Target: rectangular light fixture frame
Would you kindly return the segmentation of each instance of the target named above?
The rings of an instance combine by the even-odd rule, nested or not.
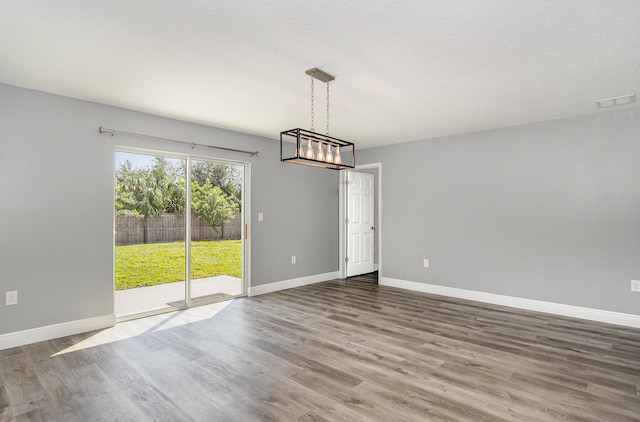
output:
[[[355,166],[355,150],[354,143],[342,140],[300,128],[295,128],[280,133],[280,149],[281,161],[285,162],[336,170],[353,169]],[[310,140],[314,147],[319,143],[339,149],[343,162],[339,164],[307,158],[300,155],[301,147],[306,147]],[[289,149],[295,145],[295,150],[294,155],[289,154],[284,150]]]

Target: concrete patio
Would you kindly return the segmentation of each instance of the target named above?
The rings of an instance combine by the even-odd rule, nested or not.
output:
[[[115,291],[115,313],[116,317],[123,317],[135,314],[172,307],[168,304],[172,302],[184,301],[185,291],[185,281],[152,286],[121,290]],[[191,283],[192,300],[196,300],[200,297],[212,295],[220,293],[230,296],[229,299],[242,293],[242,279],[230,276],[218,276],[192,280]]]

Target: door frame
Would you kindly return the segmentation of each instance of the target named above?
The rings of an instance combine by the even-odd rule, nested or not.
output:
[[[347,179],[345,171],[340,172],[339,191],[339,217],[338,221],[339,229],[339,278],[346,278],[347,271],[345,263],[345,259],[347,248],[347,232],[346,223],[348,202],[346,184]],[[378,179],[375,185],[374,190],[376,196],[377,210],[375,232],[375,241],[378,247],[374,252],[375,260],[377,257],[378,277],[378,283],[382,276],[382,213],[382,162],[358,165],[350,171],[358,172],[358,170],[377,169],[378,173]]]
[[[113,183],[112,192],[113,196],[112,203],[115,203],[115,175],[116,171],[115,156],[116,152],[125,152],[149,155],[157,155],[170,158],[184,159],[187,163],[188,174],[190,178],[190,161],[194,159],[212,161],[219,163],[238,165],[244,167],[242,202],[241,206],[242,224],[242,268],[243,272],[242,283],[242,293],[234,298],[247,296],[251,283],[251,227],[250,223],[251,209],[251,162],[246,161],[234,160],[199,154],[192,154],[152,148],[134,147],[117,144],[113,147],[112,157],[113,161]],[[180,310],[175,308],[164,308],[115,318],[117,323]],[[113,272],[112,300],[114,313],[115,316],[115,246],[116,224],[115,208],[112,214],[112,220],[113,236],[112,240],[113,250],[112,254]],[[191,239],[190,228],[185,227],[185,250],[188,260]],[[186,309],[190,307],[190,287],[190,283],[185,281],[185,299]],[[187,192],[185,200],[190,201],[191,192]],[[191,264],[187,261],[184,266],[188,267]],[[185,273],[190,269],[185,268]]]

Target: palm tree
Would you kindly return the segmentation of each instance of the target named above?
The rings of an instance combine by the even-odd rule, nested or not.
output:
[[[153,168],[134,169],[130,162],[125,161],[118,170],[116,177],[116,209],[121,214],[136,215],[143,218],[143,242],[148,244],[148,219],[169,212],[180,214],[184,212],[184,180],[179,174],[178,170],[166,159],[162,157],[155,157]]]

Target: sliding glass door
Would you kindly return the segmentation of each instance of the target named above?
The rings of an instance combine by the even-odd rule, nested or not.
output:
[[[190,278],[191,282],[191,304],[196,305],[229,298],[243,294],[243,261],[242,257],[243,245],[243,203],[242,199],[243,193],[244,167],[239,165],[192,158],[190,175],[192,191],[191,248]]]
[[[244,294],[243,260],[244,206],[243,198],[245,169],[244,165],[187,156],[176,157],[125,150],[116,150],[115,158],[115,314],[120,319],[193,306],[232,298]]]

